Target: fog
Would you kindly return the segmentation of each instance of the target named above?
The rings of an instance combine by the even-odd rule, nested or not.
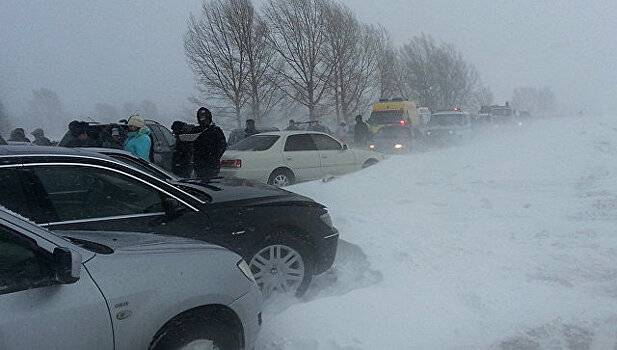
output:
[[[92,114],[94,103],[108,103],[116,105],[148,99],[154,101],[163,115],[177,115],[187,104],[187,97],[195,93],[193,79],[184,55],[182,41],[188,15],[199,11],[200,0],[147,1],[101,0],[82,1],[74,0],[2,0],[0,4],[0,98],[4,102],[13,118],[19,117],[34,89],[45,87],[57,92],[72,116]],[[550,86],[567,109],[601,112],[617,108],[617,84],[616,41],[612,39],[617,35],[617,3],[611,0],[581,1],[510,1],[476,0],[463,2],[442,0],[420,1],[386,0],[377,5],[373,0],[344,0],[364,21],[381,24],[389,30],[396,44],[422,32],[427,33],[439,40],[454,44],[470,62],[476,65],[485,84],[492,89],[498,103],[510,99],[514,88],[520,86]]]

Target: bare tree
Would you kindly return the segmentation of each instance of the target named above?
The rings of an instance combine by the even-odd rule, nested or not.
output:
[[[360,23],[350,9],[342,4],[330,3],[326,13],[326,25],[328,37],[328,44],[327,56],[333,65],[333,73],[331,79],[332,93],[334,97],[334,104],[337,117],[337,121],[348,120],[351,115],[367,106],[369,97],[374,92],[379,54],[380,38],[379,32],[373,27]]]
[[[400,52],[402,81],[399,88],[407,97],[416,99],[421,104],[429,107],[434,110],[440,108],[449,108],[455,106],[463,106],[473,103],[480,86],[479,75],[474,67],[465,61],[460,53],[450,45],[436,43],[430,36],[423,34],[415,38],[401,48]]]
[[[277,73],[282,79],[279,86],[286,95],[304,106],[308,109],[310,120],[318,119],[323,100],[330,86],[329,82],[333,72],[333,65],[326,55],[328,40],[326,22],[325,18],[330,0],[269,0],[263,11],[269,29],[268,36],[271,45],[282,58],[284,64],[277,68]]]
[[[238,1],[212,0],[203,2],[200,18],[190,15],[188,30],[185,36],[185,51],[191,67],[196,77],[198,90],[204,95],[211,95],[225,104],[229,103],[233,107],[237,126],[240,127],[242,122],[242,109],[246,102],[245,86],[247,77],[247,59],[238,24],[237,11],[243,11],[235,6]]]
[[[400,69],[400,61],[390,37],[389,33],[384,28],[380,28],[378,33],[377,44],[377,62],[377,87],[380,99],[384,99],[406,95],[401,92]]]

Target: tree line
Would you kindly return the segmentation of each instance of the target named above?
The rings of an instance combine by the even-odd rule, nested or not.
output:
[[[303,107],[311,121],[327,115],[335,115],[338,121],[347,121],[356,114],[364,112],[373,100],[380,98],[402,97],[411,99],[434,110],[442,108],[487,104],[492,102],[492,95],[487,87],[483,86],[477,70],[451,45],[436,42],[430,35],[422,34],[399,47],[393,45],[388,32],[382,27],[361,22],[350,8],[333,0],[267,0],[262,8],[256,9],[250,0],[204,0],[200,14],[190,16],[184,40],[185,52],[195,77],[200,97],[194,102],[205,102],[226,109],[240,126],[244,116],[262,122],[278,108],[298,105]]]

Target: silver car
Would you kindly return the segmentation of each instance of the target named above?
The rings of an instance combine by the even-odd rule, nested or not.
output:
[[[237,255],[220,247],[190,240],[147,234],[91,232],[57,232],[53,234],[5,210],[0,208],[0,349],[193,349],[237,349],[252,348],[261,325],[262,296],[246,263]]]

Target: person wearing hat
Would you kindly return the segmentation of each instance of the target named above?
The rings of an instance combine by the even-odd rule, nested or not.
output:
[[[128,127],[128,136],[125,144],[124,149],[136,156],[145,160],[150,160],[150,153],[152,142],[149,129],[146,126],[143,118],[138,115],[134,115],[129,118],[127,125]]]
[[[372,136],[367,123],[363,121],[362,115],[357,115],[355,119],[356,120],[356,124],[354,128],[354,142],[356,146],[366,147],[368,142]]]
[[[220,127],[216,126],[213,122],[213,118],[211,112],[206,107],[201,107],[197,113],[197,117],[199,124],[200,133],[194,143],[194,169],[198,177],[204,179],[209,179],[218,176],[220,169],[220,161],[222,156],[226,150],[227,144],[225,136]]]
[[[31,142],[35,145],[40,146],[51,146],[53,145],[51,141],[46,137],[45,136],[44,132],[41,128],[37,128],[30,134],[35,138],[33,142]]]
[[[25,136],[25,132],[23,128],[16,128],[11,132],[10,137],[8,141],[17,142],[23,142],[30,143],[30,140]]]

